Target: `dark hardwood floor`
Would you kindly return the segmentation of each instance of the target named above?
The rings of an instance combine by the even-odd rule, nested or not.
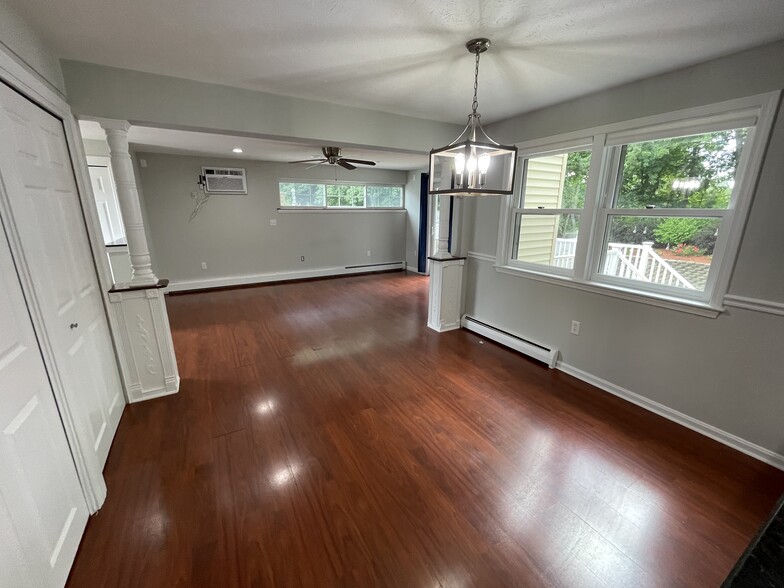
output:
[[[509,586],[718,586],[784,490],[784,473],[599,390],[462,330],[440,335],[426,328],[427,280],[421,277],[395,273],[174,296],[167,299],[182,382],[180,394],[127,407],[105,470],[109,493],[104,508],[91,519],[69,581],[69,587],[132,586],[504,587]]]

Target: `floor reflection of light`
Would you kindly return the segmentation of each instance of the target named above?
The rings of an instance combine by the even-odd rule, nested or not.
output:
[[[169,518],[166,510],[156,510],[150,513],[144,518],[142,523],[144,528],[144,536],[150,544],[161,545],[165,542],[167,535],[167,530],[169,523]]]
[[[276,402],[274,398],[270,398],[264,400],[257,403],[255,407],[256,412],[260,414],[268,414],[274,411],[276,407]]]
[[[282,486],[295,481],[296,475],[300,468],[295,464],[290,464],[274,472],[270,478],[271,483],[277,486]]]

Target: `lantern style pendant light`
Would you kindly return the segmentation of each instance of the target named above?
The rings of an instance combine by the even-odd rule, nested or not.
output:
[[[430,152],[430,182],[429,193],[438,195],[475,196],[508,195],[512,193],[514,184],[517,159],[517,147],[498,144],[487,135],[481,125],[477,98],[480,55],[488,49],[491,43],[489,39],[477,38],[466,43],[466,48],[476,56],[474,90],[472,110],[465,128],[457,139],[445,147],[434,149]]]

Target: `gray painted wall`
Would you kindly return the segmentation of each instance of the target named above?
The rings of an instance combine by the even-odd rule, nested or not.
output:
[[[303,167],[277,163],[144,153],[136,153],[137,160],[146,160],[146,167],[137,167],[158,276],[175,281],[187,281],[270,273],[308,270],[374,263],[399,262],[405,259],[406,211],[279,212],[278,179],[335,179],[335,167],[320,167],[305,171]],[[190,196],[202,166],[246,167],[249,195],[212,195],[193,222],[188,222],[194,203]],[[357,170],[353,172],[338,169],[338,180],[401,184],[406,183],[406,172],[386,170]],[[207,262],[208,270],[201,270],[200,262]],[[277,219],[277,226],[270,226],[270,219]]]
[[[62,67],[71,106],[74,114],[123,119],[166,127],[210,129],[278,138],[314,140],[318,142],[388,148],[425,153],[434,147],[451,142],[462,130],[461,126],[369,110],[276,95],[249,90],[73,61],[63,60]]]
[[[46,46],[31,27],[11,8],[4,3],[0,1],[0,44],[12,53],[17,60],[60,93],[65,94],[65,85],[59,60],[51,54]]]
[[[563,362],[779,454],[784,454],[784,364],[779,357],[784,346],[784,317],[731,307],[715,320],[496,272],[489,262],[469,258],[466,272],[465,311],[483,320],[559,348]],[[500,141],[518,141],[579,130],[595,126],[784,88],[784,43],[777,43],[684,70],[638,82],[559,105],[494,125],[490,135]],[[780,230],[784,209],[784,113],[779,113],[746,229],[729,293],[784,303],[784,244]],[[468,201],[464,233],[467,249],[495,256],[500,204],[498,198]],[[569,333],[571,319],[582,321],[579,337]]]

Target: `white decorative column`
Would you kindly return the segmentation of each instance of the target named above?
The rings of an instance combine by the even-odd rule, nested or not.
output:
[[[439,208],[439,232],[437,236],[437,249],[431,257],[429,292],[428,319],[428,327],[439,332],[459,329],[461,325],[461,306],[463,273],[465,258],[453,256],[449,251],[449,233],[450,209],[448,196],[439,196],[441,200]]]
[[[105,132],[110,154],[110,160],[126,237],[132,270],[131,284],[155,284],[158,280],[152,269],[151,260],[145,232],[144,224],[128,141],[128,132],[130,125],[127,121],[102,119],[98,121]]]
[[[161,280],[153,272],[135,176],[128,144],[128,132],[130,125],[127,121],[98,119],[106,134],[113,174],[124,227],[132,270],[130,282],[115,284],[109,293],[110,311],[119,330],[115,335],[121,372],[130,403],[175,393],[179,390],[179,377],[163,290],[168,284],[168,280]]]

